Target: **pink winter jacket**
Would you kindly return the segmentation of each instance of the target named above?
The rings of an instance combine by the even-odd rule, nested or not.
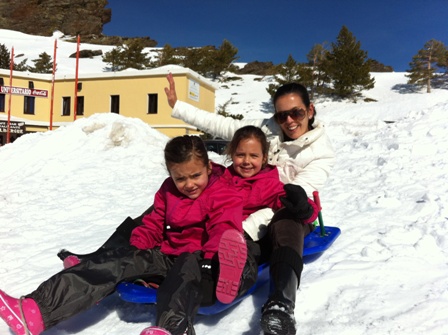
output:
[[[230,179],[240,195],[243,197],[243,220],[245,220],[248,216],[261,209],[266,208],[272,208],[274,211],[284,207],[279,198],[285,196],[284,185],[279,178],[278,167],[269,164],[254,176],[247,178],[243,178],[235,172],[233,166],[229,166],[225,172],[225,177]],[[316,204],[312,200],[308,198],[308,202],[313,208],[313,215],[302,223],[311,223],[315,221],[318,215],[318,209]]]
[[[143,225],[134,229],[131,235],[130,244],[140,249],[150,249],[159,246],[164,254],[177,256],[184,252],[202,251],[205,258],[211,259],[217,252],[219,241],[224,231],[230,229],[236,229],[242,233],[242,223],[243,203],[242,198],[231,184],[228,179],[223,178],[225,167],[214,163],[207,187],[197,199],[191,199],[179,193],[171,177],[166,179],[156,194],[154,200],[154,210],[143,218]]]
[[[285,192],[283,188],[283,183],[280,182],[277,168],[272,165],[268,165],[253,177],[243,178],[235,172],[233,166],[229,166],[226,170],[224,176],[230,180],[239,193],[243,198],[243,221],[251,214],[260,209],[266,208],[270,208],[277,210],[283,206],[280,200],[280,197],[285,195]]]

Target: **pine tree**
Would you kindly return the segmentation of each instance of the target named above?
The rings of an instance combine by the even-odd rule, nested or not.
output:
[[[14,63],[14,70],[17,71],[27,71],[29,70],[29,66],[27,64],[27,58],[26,58],[19,63]]]
[[[432,39],[430,41],[426,42],[423,49],[419,50],[417,54],[413,56],[412,60],[409,64],[410,66],[409,75],[405,75],[409,78],[408,83],[422,86],[426,84],[427,89],[427,93],[431,93],[431,80],[442,75],[435,72],[447,66],[447,56],[448,52],[446,47],[443,42]]]
[[[9,69],[10,67],[10,52],[4,44],[0,44],[0,68],[3,69]]]
[[[275,75],[276,81],[281,85],[285,84],[286,83],[295,82],[300,80],[300,75],[298,69],[298,62],[293,58],[291,54],[290,54],[284,64],[278,67],[278,75]]]
[[[203,46],[205,47],[193,48],[185,48],[183,51],[183,60],[182,65],[195,71],[201,74],[201,75],[206,76],[211,72],[211,66],[210,57],[217,49],[213,46]]]
[[[103,57],[102,56],[102,61],[108,64],[111,66],[110,70],[114,72],[122,70],[122,47],[118,46],[110,51],[105,53]]]
[[[239,50],[228,41],[224,40],[220,47],[209,55],[208,60],[210,64],[212,77],[215,79],[220,76],[223,71],[227,70],[232,63],[233,62],[238,59],[237,54]]]
[[[448,73],[448,47],[445,51],[444,56],[444,63],[443,61],[442,65],[445,69],[445,72]]]
[[[141,40],[137,39],[131,39],[124,47],[122,53],[122,69],[132,68],[141,70],[147,68],[149,64],[149,60],[147,57],[148,53],[143,53],[144,46]]]
[[[311,90],[310,95],[312,100],[314,97],[314,93],[323,94],[328,90],[326,88],[331,81],[328,75],[328,63],[327,56],[329,52],[326,47],[327,43],[325,42],[321,44],[315,44],[307,55],[307,59],[309,63],[312,68],[312,79]]]
[[[299,80],[299,77],[297,67],[297,61],[293,58],[291,54],[289,54],[287,59],[285,63],[281,63],[276,66],[274,72],[276,73],[273,77],[275,84],[269,84],[268,88],[266,89],[269,94],[273,97],[278,88],[284,84],[290,82],[295,82]]]
[[[128,68],[132,68],[140,70],[146,68],[150,66],[150,61],[147,57],[147,53],[143,52],[144,47],[143,43],[141,39],[131,39],[123,46],[119,46],[104,54],[102,60],[106,63],[111,65],[111,71],[120,71]]]
[[[34,67],[29,67],[29,71],[31,72],[38,73],[52,73],[53,66],[53,62],[50,60],[52,59],[50,55],[49,55],[45,52],[44,52],[40,54],[38,59],[31,60],[34,62]]]
[[[178,64],[191,69],[201,74],[201,75],[215,79],[220,76],[222,72],[230,69],[233,61],[237,60],[237,56],[238,49],[233,46],[229,41],[225,40],[218,49],[214,46],[207,46],[192,48],[181,48],[177,49]]]
[[[328,73],[332,81],[333,87],[333,92],[338,96],[344,98],[355,98],[360,96],[362,90],[373,89],[375,81],[370,75],[370,68],[366,51],[363,51],[360,44],[346,26],[342,26],[338,36],[336,43],[332,43],[332,50],[327,54],[328,64]]]
[[[157,61],[155,61],[155,66],[162,66],[172,64],[178,64],[181,62],[180,61],[176,54],[176,50],[169,44],[166,44],[160,52],[159,50],[159,56]]]
[[[283,63],[276,66],[276,69],[274,77],[275,84],[269,84],[267,91],[272,97],[276,90],[281,86],[287,83],[293,83],[291,82],[299,83],[307,87],[311,86],[312,80],[312,68],[306,64],[302,64],[297,62],[290,53],[284,65]]]
[[[10,52],[8,49],[4,44],[0,44],[0,68],[5,69],[10,69],[10,64],[11,60],[10,56]],[[14,63],[13,68],[16,71],[26,71],[29,69],[26,63],[28,59],[27,58],[18,63]]]

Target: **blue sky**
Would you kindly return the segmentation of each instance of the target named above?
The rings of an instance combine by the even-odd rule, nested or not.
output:
[[[238,48],[239,62],[264,61],[271,61],[275,64],[285,62],[290,53],[297,61],[304,62],[313,45],[325,42],[335,42],[341,28],[344,24],[361,43],[361,48],[368,52],[368,56],[382,63],[393,67],[395,71],[406,71],[413,56],[431,39],[437,39],[448,45],[448,0],[378,0],[374,1],[356,0],[270,0],[135,0],[129,1],[109,0],[108,8],[112,8],[112,21],[104,26],[103,33],[107,35],[118,35],[131,37],[148,36],[157,41],[160,48],[169,43],[172,47],[214,45],[218,47],[225,38]]]

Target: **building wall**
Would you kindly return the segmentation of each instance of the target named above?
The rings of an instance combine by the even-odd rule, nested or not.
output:
[[[198,133],[194,128],[177,119],[171,117],[171,108],[168,104],[164,90],[168,85],[166,78],[168,70],[153,70],[105,73],[94,75],[80,75],[77,82],[83,86],[77,93],[77,97],[84,97],[84,116],[77,115],[76,119],[90,116],[96,113],[111,113],[111,96],[116,95],[120,96],[119,113],[124,116],[139,118],[161,132],[171,137],[186,134],[193,134]],[[12,120],[16,119],[20,121],[25,120],[27,131],[41,131],[49,129],[50,125],[51,97],[51,75],[34,74],[14,72],[12,86],[27,88],[32,80],[35,89],[48,91],[48,98],[35,97],[35,115],[24,114],[24,96],[18,95],[12,95],[11,112]],[[178,99],[188,102],[201,109],[214,112],[215,98],[215,88],[212,83],[191,70],[179,67],[170,70],[174,77]],[[74,121],[75,78],[64,76],[55,80],[52,123],[54,129],[63,124]],[[148,114],[148,94],[156,94],[158,102],[157,114]],[[189,98],[189,84],[191,80],[197,83],[199,88],[199,102]],[[70,97],[70,115],[63,115],[63,97]],[[9,86],[9,71],[0,70],[0,76],[4,81],[4,86]],[[5,112],[0,113],[0,119],[6,119],[1,116],[7,114],[9,103],[9,95],[6,94]]]

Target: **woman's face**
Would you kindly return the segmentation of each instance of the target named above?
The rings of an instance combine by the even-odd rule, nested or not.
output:
[[[169,168],[170,174],[178,190],[184,195],[191,199],[197,199],[200,195],[208,185],[209,177],[211,173],[211,162],[209,165],[205,165],[201,160],[194,158],[186,162],[173,164]]]
[[[289,93],[278,98],[275,104],[276,121],[280,126],[286,136],[294,140],[298,138],[307,132],[309,119],[311,119],[314,113],[314,108],[311,103],[310,108],[307,109],[300,96],[294,93]]]
[[[232,155],[232,160],[234,169],[241,177],[246,178],[256,175],[262,168],[265,163],[266,163],[267,157],[263,156],[262,147],[261,143],[255,138],[248,138],[240,141],[235,151]]]

